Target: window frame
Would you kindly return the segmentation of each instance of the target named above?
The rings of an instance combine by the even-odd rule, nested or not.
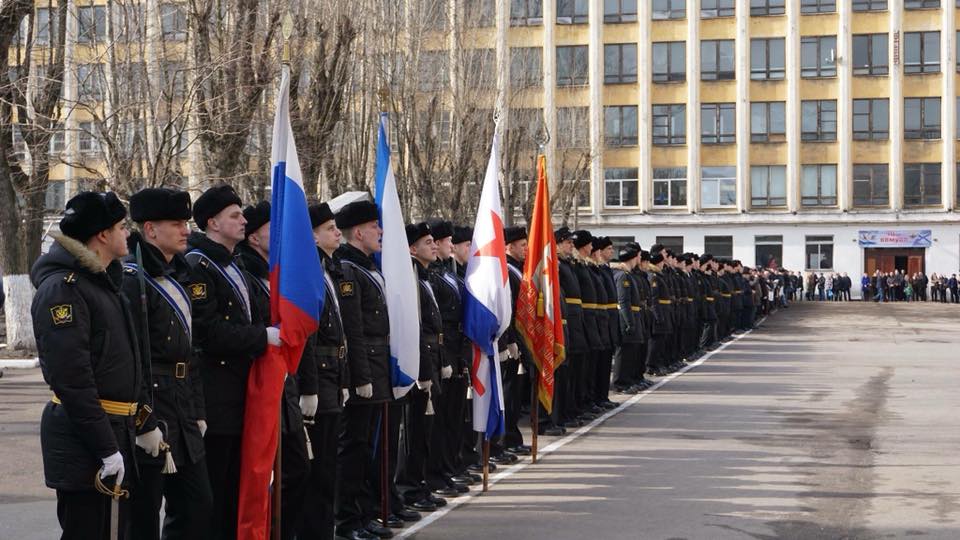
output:
[[[178,2],[163,2],[158,5],[161,35],[164,40],[175,41],[186,41],[188,30],[188,19],[185,5]],[[168,21],[172,19],[174,25],[173,29],[167,27]]]
[[[852,56],[854,60],[852,64],[852,72],[854,76],[884,76],[889,75],[889,35],[886,33],[870,33],[866,34],[854,34],[852,37]],[[869,63],[864,66],[859,66],[856,64],[857,48],[858,39],[862,40],[866,38],[866,53]],[[883,42],[883,53],[880,57],[883,61],[883,65],[874,65],[875,56],[874,51],[879,40]]]
[[[91,44],[103,42],[107,37],[107,13],[105,5],[97,5],[93,6],[77,6],[77,30],[76,41],[80,44]],[[90,24],[89,17],[92,12],[93,22],[93,26],[85,29],[85,25]]]
[[[760,208],[764,209],[775,208],[785,208],[787,205],[787,196],[786,165],[777,165],[752,165],[750,169],[751,201],[750,208]],[[775,178],[782,182],[781,190],[784,195],[781,197],[772,195],[775,176],[772,173],[775,169],[783,174]],[[764,194],[758,195],[755,189],[757,185],[757,178],[754,172],[763,172],[762,183],[764,187]]]
[[[688,169],[685,167],[654,167],[652,173],[652,194],[653,198],[652,203],[652,207],[660,209],[666,209],[685,208],[688,203],[688,196],[689,180]],[[658,185],[666,185],[667,204],[658,204],[657,199]],[[683,176],[664,176],[672,173],[681,174]],[[682,201],[674,201],[675,196],[679,199],[682,195]],[[679,193],[675,192],[675,186],[683,189],[678,189]]]
[[[671,41],[669,42],[656,42],[652,43],[653,59],[651,74],[652,83],[677,83],[686,81],[686,41]],[[656,60],[662,56],[656,53],[658,48],[665,49],[667,72],[658,72]],[[682,54],[682,59],[679,73],[672,70],[675,49],[679,49]]]
[[[719,258],[732,258],[733,256],[734,237],[731,235],[704,235],[704,253],[708,253]],[[720,245],[724,246],[720,249],[717,249]],[[725,244],[729,244],[728,250]]]
[[[838,203],[837,185],[838,181],[837,175],[838,169],[836,164],[825,163],[823,164],[805,164],[801,166],[800,191],[800,201],[802,207],[810,208],[836,207]],[[817,191],[816,195],[808,195],[804,194],[804,180],[806,171],[816,167],[816,181]],[[831,196],[825,189],[823,170],[833,170],[833,192]],[[807,202],[810,200],[815,200],[815,202]]]
[[[730,166],[709,166],[701,167],[701,183],[700,196],[701,208],[710,210],[719,209],[728,209],[737,207],[737,180],[736,165]],[[717,203],[715,204],[706,202],[705,189],[716,189]],[[724,170],[725,174],[721,176],[714,176],[707,173],[708,171],[717,171]],[[723,204],[725,192],[730,202],[729,204]],[[732,190],[732,200],[728,197]],[[710,188],[710,184],[716,185]]]
[[[702,81],[734,80],[736,76],[736,53],[735,40],[729,39],[719,39],[717,40],[701,40],[700,45],[701,61],[700,79]],[[721,61],[724,57],[722,53],[722,48],[727,45],[730,49],[729,62],[729,66],[721,66]],[[711,71],[704,69],[704,59],[712,55],[715,69]],[[706,54],[705,47],[713,45],[713,55]],[[713,74],[709,78],[707,74]]]
[[[686,18],[686,13],[687,9],[686,0],[648,0],[652,2],[651,9],[651,18],[653,21],[662,20],[681,20]],[[660,13],[666,13],[666,16],[658,16],[657,3],[666,4],[666,7],[660,9]],[[682,7],[676,7],[678,3]]]
[[[941,7],[941,0],[904,0],[904,10],[914,10],[937,9]]]
[[[557,107],[557,147],[563,149],[589,148],[589,107],[571,106],[573,107]],[[567,136],[568,131],[571,136],[568,140]],[[564,124],[571,124],[568,126]]]
[[[638,106],[634,105],[615,105],[611,106],[604,106],[604,143],[606,147],[631,147],[638,146],[639,138],[639,129]],[[618,131],[613,137],[609,131],[611,118],[610,113],[614,114],[618,117],[616,125],[620,127]],[[630,131],[628,123],[624,120],[629,117],[628,113],[631,109],[633,113],[632,137]]]
[[[822,14],[829,13],[836,13],[837,9],[837,0],[801,0],[800,13],[804,15]]]
[[[801,142],[833,142],[837,141],[838,129],[838,115],[837,100],[801,100]],[[816,104],[816,131],[809,131],[806,124],[808,104]],[[832,122],[833,130],[825,129],[831,122],[827,116],[832,113],[833,117]],[[832,111],[824,106],[829,104],[832,105]]]
[[[852,100],[852,136],[854,141],[889,140],[889,98],[860,98]],[[866,116],[867,127],[866,131],[857,129],[857,118]],[[886,115],[879,115],[876,109],[876,104],[883,103],[886,108]],[[857,105],[867,103],[867,112],[858,112]],[[884,129],[878,129],[877,123],[877,119],[883,117]]]
[[[587,24],[589,20],[589,0],[556,0],[556,25],[564,25]],[[570,6],[572,13],[568,15],[561,15],[561,8]],[[582,7],[582,13],[577,10]],[[561,18],[568,20],[561,21]]]
[[[701,19],[708,19],[734,17],[736,9],[736,0],[701,0],[700,11],[700,15]],[[703,7],[708,2],[712,2],[711,7]]]
[[[541,88],[543,85],[543,47],[510,47],[510,87],[515,90],[520,90],[530,88]],[[536,63],[536,69],[527,69],[526,63]],[[524,67],[524,69],[516,69],[518,63],[521,63],[520,67]],[[516,73],[523,73],[523,78],[518,77]]]
[[[938,140],[942,138],[942,99],[938,96],[926,96],[924,97],[910,97],[904,98],[903,104],[904,118],[904,140]],[[908,102],[919,102],[920,112],[919,116],[907,115]],[[919,118],[920,124],[919,128],[911,129],[907,126],[912,118]],[[928,104],[937,103],[937,109],[936,114],[927,114]],[[936,122],[934,123],[928,123],[928,119]]]
[[[604,84],[634,84],[638,82],[638,77],[639,63],[637,43],[604,43]],[[618,70],[615,74],[611,74],[607,71],[608,63],[608,51],[616,50]],[[632,48],[633,52],[634,62],[632,68],[633,74],[629,73],[631,67],[624,62],[624,51]]]
[[[801,68],[801,78],[835,78],[837,75],[836,52],[837,44],[837,35],[819,35],[815,36],[801,36],[800,60]],[[804,57],[804,53],[806,46],[814,43],[816,46],[816,68],[809,67]],[[833,60],[828,64],[823,64],[824,58],[823,52],[825,45],[832,40]]]
[[[781,143],[786,141],[786,101],[758,101],[756,102],[751,102],[751,143]],[[764,107],[764,115],[765,131],[756,131],[754,123],[755,116],[753,111],[758,107]],[[779,132],[772,130],[773,120],[778,113],[783,120],[782,123],[783,130]],[[780,111],[772,111],[773,105],[777,105]]]
[[[538,26],[543,26],[543,13],[542,0],[511,0],[509,18],[510,18],[509,27],[515,27]],[[520,8],[515,11],[515,7]]]
[[[942,163],[929,163],[923,162],[919,163],[904,163],[903,192],[904,207],[928,207],[939,206],[942,202]],[[914,203],[908,197],[908,171],[913,168],[918,168],[920,175],[918,187],[921,190],[917,196],[918,200]],[[928,177],[937,177],[937,185],[936,196],[926,200],[928,196],[926,186]]]
[[[587,45],[560,45],[555,47],[557,72],[556,83],[556,87],[580,87],[589,85],[589,51]],[[561,66],[566,64],[561,61],[562,53],[566,53],[568,50],[572,56],[569,60],[571,70],[577,66],[577,54],[582,53],[584,60],[582,74],[571,74],[567,77],[561,77]]]
[[[736,102],[728,102],[726,103],[701,103],[701,144],[705,145],[736,144]],[[714,119],[712,132],[705,131],[709,123],[704,120],[704,112],[711,111],[715,114]],[[728,125],[724,121],[724,113],[727,113],[732,119],[732,125],[728,131],[723,131],[723,128]]]
[[[635,208],[639,207],[639,172],[637,167],[608,167],[603,170],[604,190],[604,208],[616,209],[625,208]],[[610,204],[609,199],[609,192],[610,186],[615,183],[618,185],[620,204]],[[627,171],[625,177],[616,178],[612,178],[607,175],[614,171]],[[627,184],[633,182],[633,190],[632,194],[627,191]],[[624,204],[624,201],[630,202],[631,199],[636,199],[635,204]],[[632,177],[629,174],[629,170],[633,172]]]
[[[750,79],[760,81],[781,80],[785,80],[786,67],[785,38],[768,37],[766,38],[751,38],[751,68]],[[781,61],[781,67],[776,68],[772,67],[771,43],[780,41],[782,54]],[[754,43],[763,42],[763,69],[755,68],[754,59]]]
[[[852,10],[855,12],[867,12],[888,11],[888,0],[852,0]],[[883,6],[881,7],[875,7],[875,5]]]
[[[834,250],[835,240],[833,235],[805,235],[805,250],[804,265],[806,271],[833,271]],[[814,268],[810,263],[812,254],[810,248],[816,246],[816,254],[818,257],[818,265]],[[824,246],[829,246],[828,268],[823,266],[823,261],[825,254]]]
[[[866,163],[854,163],[852,171],[852,200],[854,208],[870,208],[889,207],[890,203],[889,174],[889,163],[883,163],[872,164]],[[884,183],[883,188],[885,194],[882,199],[878,197],[878,172],[882,170]],[[865,197],[858,197],[857,192],[857,188],[858,184],[865,184],[869,186],[869,194]]]
[[[931,73],[940,73],[941,69],[942,56],[942,52],[940,44],[940,30],[929,31],[903,32],[903,73],[906,75],[919,75]],[[930,34],[936,34],[935,42],[937,49],[937,57],[935,62],[933,61],[928,62],[926,58],[927,41],[926,37]],[[919,52],[919,63],[914,63],[909,61],[909,48],[911,40],[915,36],[918,40]]]
[[[678,146],[685,145],[687,136],[686,129],[686,103],[676,103],[674,104],[653,104],[652,109],[651,120],[652,144],[655,146]],[[666,137],[660,137],[668,142],[657,142],[658,119],[667,119],[666,125],[660,128],[666,130]],[[678,122],[675,126],[682,128],[682,132],[679,136],[674,128],[675,124],[671,121],[675,116],[678,111],[682,117],[682,121]],[[659,115],[657,108],[661,109]]]
[[[637,22],[638,18],[638,11],[637,0],[604,0],[604,9],[603,22],[608,24],[631,23]],[[633,7],[633,12],[625,11],[624,4],[632,1]],[[612,5],[616,5],[616,11],[609,11],[607,7]]]
[[[783,16],[786,12],[786,0],[751,0],[750,5],[750,16]]]

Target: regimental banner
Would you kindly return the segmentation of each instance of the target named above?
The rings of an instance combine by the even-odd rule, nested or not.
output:
[[[860,247],[887,248],[924,248],[931,247],[932,243],[932,232],[928,229],[921,230],[861,230],[858,234],[858,239]]]

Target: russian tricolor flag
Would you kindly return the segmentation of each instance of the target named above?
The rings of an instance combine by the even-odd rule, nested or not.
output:
[[[498,173],[500,168],[499,153],[499,136],[495,133],[480,199],[471,247],[471,254],[466,266],[464,305],[464,332],[473,342],[473,359],[471,374],[473,394],[473,422],[475,431],[483,432],[488,440],[504,432],[504,406],[499,365],[497,358],[497,341],[510,324],[512,309],[505,249],[502,206],[499,191]]]
[[[289,67],[284,65],[277,99],[271,156],[272,168],[272,198],[270,230],[270,301],[272,323],[279,326],[282,343],[280,347],[268,346],[265,354],[254,363],[249,372],[242,443],[238,517],[238,538],[242,540],[266,540],[269,533],[270,507],[269,503],[270,483],[279,437],[280,403],[286,376],[296,372],[307,338],[317,330],[325,293],[323,272],[313,237],[304,188],[289,115]]]

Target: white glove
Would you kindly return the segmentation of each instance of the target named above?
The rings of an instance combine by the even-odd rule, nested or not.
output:
[[[372,385],[373,384],[369,383],[356,388],[355,387],[355,391],[358,397],[366,399],[369,399],[373,397],[373,390]]]
[[[282,341],[280,338],[280,330],[276,327],[271,326],[266,328],[267,337],[267,341],[269,345],[276,346],[282,346]]]
[[[201,437],[204,437],[208,427],[206,421],[202,419],[198,419],[200,420],[197,420],[197,424],[201,433]]]
[[[302,414],[305,417],[314,417],[318,407],[318,396],[314,394],[315,395],[302,395],[299,401]]]
[[[508,350],[506,350],[498,352],[497,356],[498,362],[502,363],[510,359]]]
[[[103,464],[103,468],[100,474],[101,479],[116,475],[116,483],[121,484],[123,480],[125,471],[123,458],[119,451],[112,454],[112,455],[102,459]]]
[[[153,430],[136,436],[136,445],[142,449],[148,454],[153,457],[158,457],[160,450],[160,445],[163,439],[162,431],[158,428]]]
[[[507,351],[510,359],[519,359],[520,355],[518,346],[515,342],[507,345]]]
[[[443,366],[441,369],[440,373],[441,375],[441,379],[445,380],[451,378],[453,374],[453,368],[450,366]]]
[[[342,405],[345,405],[349,399],[350,395],[348,389],[341,389],[342,399]]]
[[[428,392],[431,388],[432,386],[432,382],[431,380],[421,381],[418,380],[416,383],[417,388],[424,392]]]

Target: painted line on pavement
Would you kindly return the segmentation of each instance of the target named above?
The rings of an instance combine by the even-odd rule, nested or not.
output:
[[[39,358],[33,358],[31,359],[0,359],[0,369],[4,368],[13,369],[31,369],[39,367]]]
[[[609,411],[573,432],[539,450],[537,455],[539,460],[588,433],[596,427],[640,401],[674,379],[705,362],[709,358],[752,333],[753,329],[735,336],[732,340],[722,344],[717,348],[706,353],[698,359],[677,371],[658,380],[654,385],[622,402],[618,407]],[[478,483],[466,494],[448,500],[447,506],[426,515],[423,519],[412,526],[396,532],[395,538],[407,538],[439,520],[458,507],[468,504],[471,500],[483,494],[481,485]],[[488,485],[491,487],[532,465],[532,457],[526,456],[505,470],[490,475]],[[755,323],[756,328],[760,326],[768,317],[766,315]]]

